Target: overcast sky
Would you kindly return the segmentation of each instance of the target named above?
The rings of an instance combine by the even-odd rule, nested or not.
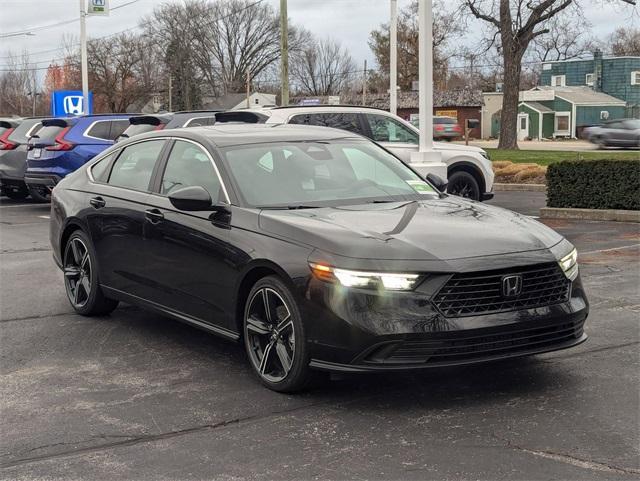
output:
[[[354,60],[360,65],[366,59],[372,66],[373,57],[367,45],[367,41],[370,31],[389,19],[389,0],[288,0],[288,13],[292,24],[301,25],[321,37],[333,37],[348,47]],[[0,0],[0,35],[78,18],[79,0]],[[18,52],[24,50],[31,52],[56,49],[62,45],[63,34],[78,35],[79,25],[77,21],[50,29],[36,30],[34,36],[19,36],[0,39],[0,56],[5,56],[8,51]],[[139,0],[132,4],[116,10],[108,18],[92,17],[88,18],[88,36],[102,36],[137,26],[138,20],[164,0]],[[592,25],[594,35],[604,38],[619,26],[638,25],[638,19],[630,17],[628,12],[620,8],[604,7],[608,2],[604,0],[585,2],[585,15]],[[62,50],[31,54],[31,61],[39,62],[37,67],[46,67],[51,59],[59,58]],[[459,41],[470,44],[479,37],[480,26],[477,22],[469,26],[469,33]],[[131,0],[111,0],[111,8],[131,2]],[[279,6],[279,0],[265,0],[277,10]],[[399,0],[399,8],[406,6],[410,0]],[[0,59],[0,65],[6,64],[6,59]],[[446,0],[447,4],[456,0]]]

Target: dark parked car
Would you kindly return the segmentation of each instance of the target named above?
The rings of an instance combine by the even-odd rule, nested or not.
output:
[[[640,148],[640,119],[621,119],[605,122],[598,126],[589,127],[583,130],[583,137],[602,148],[611,147],[623,147]]]
[[[60,180],[86,163],[114,143],[114,139],[120,135],[129,125],[129,114],[104,114],[75,117],[42,119],[42,129],[31,135],[28,142],[27,167],[24,178],[33,200],[44,202],[48,200],[50,191]]]
[[[130,125],[120,136],[117,141],[132,137],[139,134],[157,130],[170,129],[184,127],[198,127],[212,125],[216,122],[215,114],[221,111],[216,110],[214,111],[188,111],[172,112],[134,116],[129,119]]]
[[[30,194],[24,180],[27,157],[27,145],[30,135],[35,134],[41,127],[42,118],[38,117],[31,118],[5,119],[0,120],[0,188],[3,194],[13,199],[24,199]]]
[[[342,130],[303,126],[229,125],[155,132],[122,142],[102,154],[95,162],[64,179],[53,191],[50,234],[55,260],[64,272],[65,290],[74,309],[82,315],[106,314],[122,301],[133,303],[244,344],[251,365],[264,385],[277,391],[302,389],[313,370],[352,372],[405,370],[480,362],[569,348],[587,340],[583,327],[589,305],[580,280],[575,247],[558,233],[526,216],[440,192],[446,187],[436,176],[429,183],[394,156],[371,141]]]

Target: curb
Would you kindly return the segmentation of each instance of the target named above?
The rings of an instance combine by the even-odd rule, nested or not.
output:
[[[567,219],[604,221],[628,222],[640,223],[640,211],[608,209],[593,209],[571,208],[560,208],[544,207],[540,209],[540,218]]]
[[[547,188],[545,184],[528,184],[506,183],[493,183],[493,191],[527,191],[542,192],[546,192]]]

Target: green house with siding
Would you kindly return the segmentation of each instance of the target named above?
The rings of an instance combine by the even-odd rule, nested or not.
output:
[[[625,101],[586,86],[563,87],[539,86],[529,90],[520,92],[520,101],[518,111],[518,140],[533,139],[578,138],[585,127],[598,124],[605,120],[624,117],[627,112],[627,105]]]
[[[623,116],[639,118],[640,114],[640,56],[603,56],[602,51],[596,50],[591,59],[578,59],[548,62],[543,63],[540,81],[540,85],[554,87],[568,87],[583,86],[588,87],[598,92],[602,92],[624,101],[627,105],[627,110]]]

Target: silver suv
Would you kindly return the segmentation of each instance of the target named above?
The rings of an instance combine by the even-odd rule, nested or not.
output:
[[[354,106],[321,105],[319,106],[296,106],[230,111],[216,114],[216,122],[236,122],[278,124],[301,124],[339,128],[360,134],[377,142],[410,165],[411,152],[418,150],[419,131],[408,122],[386,111],[373,108]],[[494,176],[489,158],[486,152],[480,148],[447,143],[435,142],[433,147],[442,153],[442,160],[447,166],[448,192],[475,200],[487,200],[493,197],[492,191]]]

